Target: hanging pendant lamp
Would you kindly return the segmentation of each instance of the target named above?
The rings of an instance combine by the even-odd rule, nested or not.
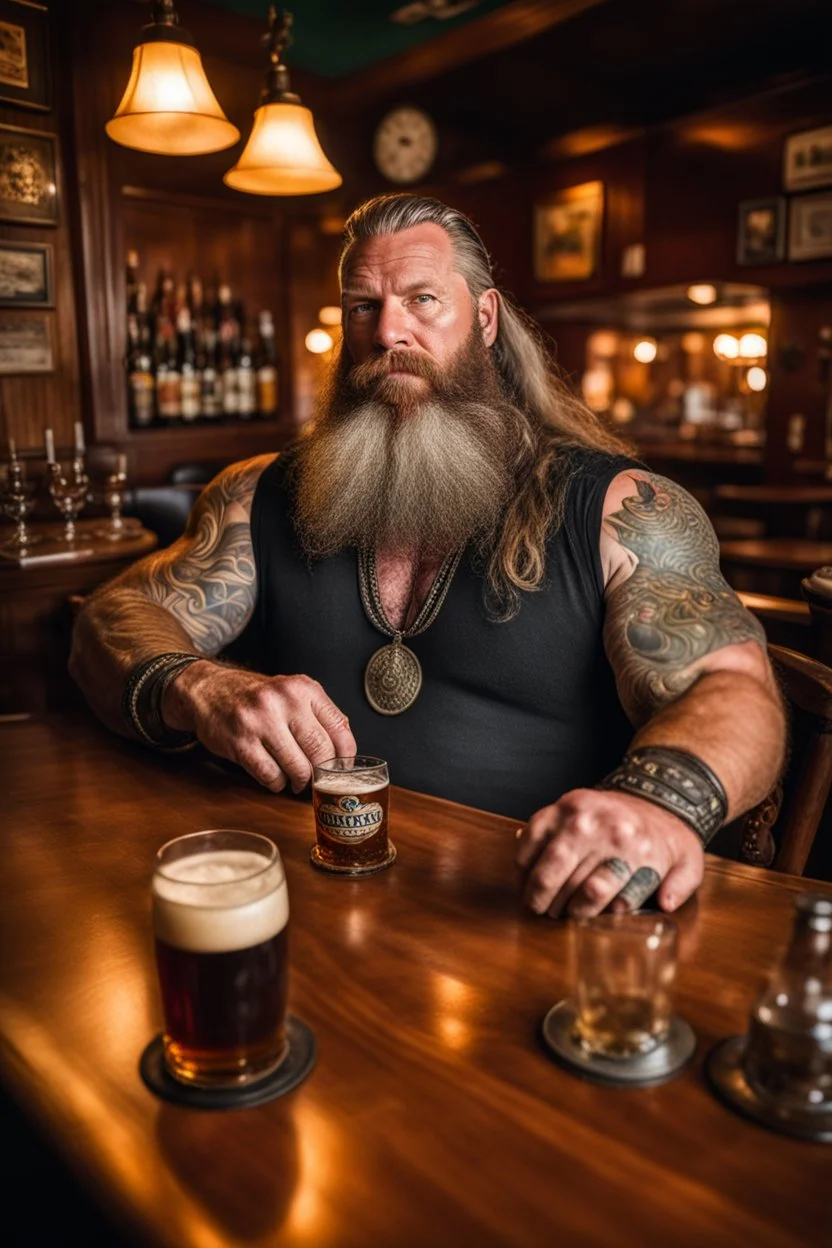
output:
[[[224,182],[232,188],[253,194],[284,196],[325,192],[340,186],[343,180],[323,152],[317,137],[311,110],[301,104],[299,97],[290,91],[288,71],[280,56],[292,41],[289,32],[293,19],[290,13],[282,12],[279,24],[275,5],[269,7],[269,30],[262,40],[269,53],[270,65],[249,139],[236,165],[224,175]]]
[[[226,117],[209,84],[200,57],[189,32],[180,27],[173,0],[154,0],[151,11],[151,23],[142,28],[141,40],[134,50],[132,71],[122,99],[114,116],[105,126],[109,138],[126,147],[161,155],[199,155],[222,150],[234,144],[240,137],[239,131]]]

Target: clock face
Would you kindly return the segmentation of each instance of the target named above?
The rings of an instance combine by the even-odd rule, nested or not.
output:
[[[380,122],[375,134],[373,152],[375,162],[380,172],[391,181],[400,184],[414,183],[422,179],[434,163],[437,150],[437,134],[433,121],[426,113],[416,107],[400,107],[393,110]]]

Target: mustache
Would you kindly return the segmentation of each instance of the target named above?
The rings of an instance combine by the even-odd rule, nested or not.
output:
[[[440,386],[443,378],[440,368],[429,358],[410,351],[398,350],[394,349],[355,365],[348,371],[348,380],[357,393],[361,393],[371,389],[394,372],[404,372],[425,379],[434,386]]]

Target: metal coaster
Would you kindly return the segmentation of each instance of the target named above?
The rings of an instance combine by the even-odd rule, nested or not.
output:
[[[314,1033],[307,1024],[295,1016],[287,1017],[286,1029],[289,1047],[287,1055],[276,1070],[259,1080],[239,1087],[225,1088],[210,1088],[185,1085],[174,1078],[165,1067],[162,1035],[157,1035],[143,1051],[139,1068],[143,1081],[152,1092],[164,1100],[192,1108],[208,1110],[223,1110],[254,1107],[281,1096],[295,1088],[310,1072],[316,1061],[316,1045]]]
[[[625,1059],[607,1058],[589,1054],[582,1048],[575,1034],[577,1012],[573,1001],[566,999],[553,1006],[542,1021],[542,1038],[554,1057],[574,1072],[589,1080],[609,1085],[640,1087],[662,1084],[674,1078],[691,1060],[696,1046],[695,1033],[687,1022],[676,1015],[672,1016],[668,1038],[650,1052]]]
[[[743,1064],[747,1035],[728,1037],[717,1043],[708,1054],[705,1065],[706,1075],[715,1093],[724,1104],[760,1124],[782,1133],[805,1139],[823,1142],[832,1142],[832,1107],[828,1103],[815,1110],[803,1110],[781,1104],[760,1094],[746,1078]]]
[[[346,867],[331,865],[321,858],[319,848],[316,843],[310,851],[310,859],[314,866],[323,871],[347,877],[354,877],[370,875],[385,870],[395,862],[397,854],[395,846],[389,841],[388,853],[386,859],[382,862],[366,866]]]

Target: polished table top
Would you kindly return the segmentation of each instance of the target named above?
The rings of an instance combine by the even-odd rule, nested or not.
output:
[[[56,716],[0,727],[4,840],[0,978],[0,1080],[54,1141],[92,1196],[144,1244],[186,1248],[314,1246],[318,1248],[531,1245],[793,1246],[828,1243],[832,1149],[770,1133],[728,1111],[705,1089],[701,1057],[718,1038],[744,1030],[752,997],[790,929],[791,903],[804,881],[712,860],[698,900],[682,912],[677,1008],[696,1030],[699,1046],[693,1065],[666,1086],[641,1090],[609,1090],[574,1077],[550,1061],[538,1038],[542,1017],[569,990],[567,925],[523,914],[513,871],[514,822],[398,789],[391,794],[391,825],[399,862],[386,873],[356,881],[319,874],[307,861],[314,828],[308,802],[267,794],[243,776],[197,755],[162,758],[111,736],[89,718]],[[296,1091],[259,1108],[220,1114],[189,1110],[156,1100],[138,1077],[139,1054],[161,1025],[152,958],[149,887],[154,852],[169,837],[210,826],[248,828],[274,837],[285,860],[291,903],[291,1009],[313,1026],[318,1042],[318,1065]]]

